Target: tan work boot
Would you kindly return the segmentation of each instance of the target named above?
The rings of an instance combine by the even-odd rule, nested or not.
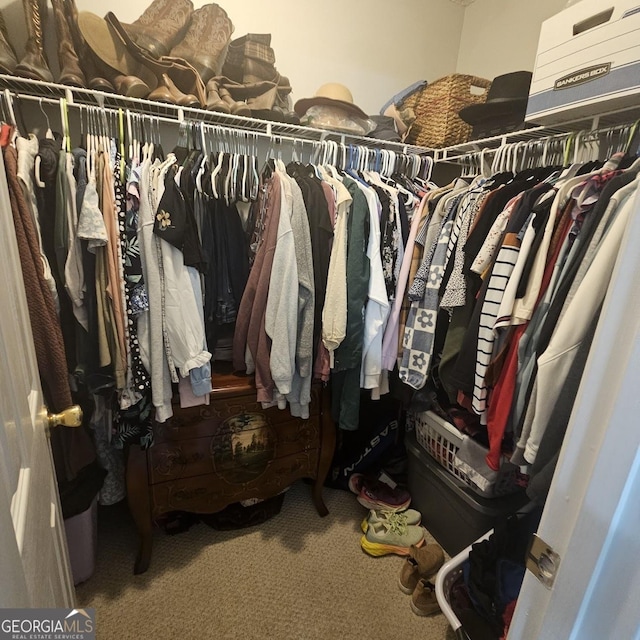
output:
[[[224,10],[218,5],[214,3],[205,5],[193,12],[190,25],[182,41],[172,48],[170,55],[175,57],[182,58],[192,65],[199,73],[205,85],[212,77],[220,75],[234,27]]]
[[[42,9],[39,0],[23,0],[23,4],[27,29],[28,38],[25,47],[25,54],[15,69],[16,74],[27,78],[49,82],[53,82],[53,76],[50,70],[44,49],[43,30],[43,21],[46,11]]]
[[[191,0],[154,0],[137,20],[130,24],[121,23],[131,39],[140,47],[144,49],[156,58],[168,55],[172,48],[182,40],[190,24],[193,11],[193,5]]]
[[[85,76],[80,66],[78,54],[75,50],[70,28],[63,4],[63,0],[51,0],[54,16],[58,46],[58,57],[60,69],[59,83],[84,88],[86,84]]]
[[[6,26],[3,15],[0,12],[0,73],[13,74],[18,63],[15,51],[9,40]]]
[[[411,547],[410,554],[403,563],[400,574],[399,581],[399,587],[402,592],[408,595],[412,594],[421,578],[427,580],[433,577],[444,563],[444,553],[442,549],[438,544],[431,543],[420,547]]]
[[[444,552],[441,546],[436,543],[432,543],[419,547],[412,547],[410,550],[410,555],[416,562],[418,566],[418,571],[421,578],[430,579],[437,573],[444,563]]]
[[[440,611],[440,607],[437,601],[434,585],[424,579],[420,579],[417,584],[413,592],[410,603],[411,609],[417,616],[427,616],[432,615]]]

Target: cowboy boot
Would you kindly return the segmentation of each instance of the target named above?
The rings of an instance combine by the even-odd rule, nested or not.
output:
[[[169,103],[189,107],[200,107],[200,102],[196,96],[191,94],[186,94],[180,91],[166,73],[160,74],[158,86],[146,97],[150,100]]]
[[[157,58],[168,55],[171,50],[183,37],[190,23],[193,7],[191,0],[154,0],[151,4],[137,20],[130,24],[121,23],[129,36],[137,45],[146,50],[153,56]]]
[[[224,63],[230,40],[234,27],[223,8],[214,3],[202,6],[193,13],[190,25],[183,40],[171,49],[171,56],[184,59],[197,70],[205,84],[213,77],[220,74]]]
[[[49,82],[53,82],[53,77],[48,64],[44,50],[43,33],[43,18],[46,12],[42,10],[39,0],[23,0],[23,4],[27,29],[28,37],[25,47],[25,53],[22,59],[16,67],[15,73],[19,75],[27,78]]]
[[[54,16],[58,46],[58,56],[60,71],[58,82],[62,84],[80,87],[85,87],[86,82],[84,74],[79,63],[79,59],[72,40],[71,32],[63,4],[63,0],[51,0]]]
[[[208,110],[215,111],[227,114],[231,112],[229,105],[220,97],[218,82],[214,77],[207,82],[206,89],[206,101],[205,108]]]
[[[96,63],[91,51],[87,46],[81,33],[78,24],[78,14],[77,7],[74,0],[63,0],[64,12],[67,18],[74,48],[80,61],[81,66],[90,89],[108,92],[115,92],[114,84],[108,80],[104,75],[99,73]]]
[[[7,30],[4,18],[0,12],[0,73],[13,74],[18,63],[15,51],[8,38]]]

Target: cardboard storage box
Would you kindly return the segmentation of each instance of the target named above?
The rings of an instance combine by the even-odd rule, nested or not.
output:
[[[600,0],[582,0],[547,20],[542,24],[526,116],[527,122],[545,125],[558,123],[640,105],[640,6],[636,0],[615,0],[611,3],[604,3]]]
[[[409,467],[408,484],[412,499],[411,507],[418,510],[422,515],[422,523],[449,555],[454,556],[480,537],[509,515],[518,511],[528,500],[524,492],[501,498],[488,499],[480,497],[438,464],[417,442],[413,434],[408,434],[405,441],[408,454]]]

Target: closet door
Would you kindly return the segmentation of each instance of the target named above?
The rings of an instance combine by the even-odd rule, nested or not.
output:
[[[561,557],[553,585],[549,590],[527,571],[508,637],[515,640],[544,640],[624,638],[640,638],[640,510],[638,499],[640,492],[640,251],[640,193],[636,193],[635,207],[629,222],[602,312],[540,525],[538,535]]]
[[[0,284],[0,583],[0,607],[72,607],[75,599],[50,447],[46,431],[47,413],[43,401],[13,223],[4,167],[0,154],[0,272],[2,280]]]

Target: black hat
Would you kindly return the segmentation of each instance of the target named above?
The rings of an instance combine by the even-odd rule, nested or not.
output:
[[[532,77],[532,73],[527,71],[518,71],[499,76],[494,79],[488,91],[486,102],[468,106],[460,110],[459,117],[471,125],[481,124],[490,119],[507,117],[511,120],[515,118],[524,121]]]
[[[173,167],[167,171],[164,183],[166,187],[157,209],[154,221],[154,233],[182,251],[184,244],[186,220],[186,207],[183,194],[178,187],[175,181],[175,168]]]

